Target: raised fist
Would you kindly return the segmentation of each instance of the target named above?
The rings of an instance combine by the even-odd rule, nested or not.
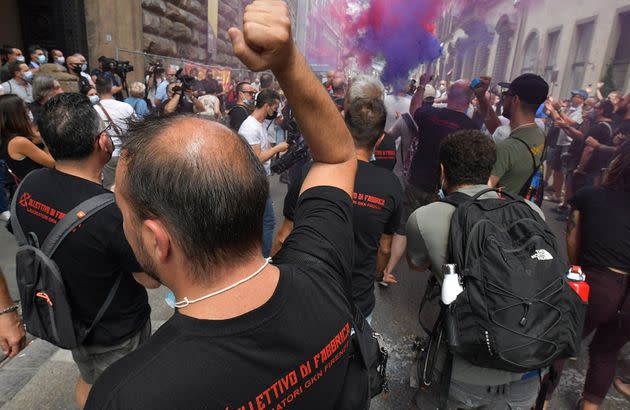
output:
[[[285,1],[279,0],[256,0],[245,8],[243,28],[242,32],[236,28],[231,28],[229,31],[235,55],[252,71],[263,71],[269,69],[276,71],[282,69],[287,63],[294,48],[291,32],[291,24],[288,7]]]

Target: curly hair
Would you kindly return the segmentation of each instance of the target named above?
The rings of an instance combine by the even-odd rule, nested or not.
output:
[[[617,151],[616,155],[612,162],[611,162],[603,185],[612,189],[617,189],[625,191],[630,191],[630,141],[623,143]]]
[[[487,183],[496,160],[496,151],[494,142],[484,134],[477,130],[463,130],[454,133],[445,138],[441,144],[439,154],[439,161],[444,167],[445,176],[450,187],[455,187],[463,185],[474,185]]]

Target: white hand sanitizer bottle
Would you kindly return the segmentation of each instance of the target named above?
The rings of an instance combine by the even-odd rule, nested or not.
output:
[[[463,288],[460,282],[456,264],[444,264],[442,270],[444,276],[442,285],[441,294],[441,300],[444,305],[450,305],[454,301],[455,301],[458,295],[463,292]]]

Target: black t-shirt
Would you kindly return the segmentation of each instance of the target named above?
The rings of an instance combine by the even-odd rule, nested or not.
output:
[[[587,187],[580,190],[568,201],[575,209],[580,211],[581,229],[581,247],[579,255],[579,264],[588,267],[609,267],[616,268],[626,271],[630,271],[630,211],[630,192],[603,187]]]
[[[122,214],[116,204],[112,204],[91,217],[61,243],[53,258],[59,267],[67,289],[73,316],[89,327],[119,275],[123,275],[116,295],[102,319],[88,336],[84,344],[109,346],[127,339],[137,332],[149,319],[150,310],[146,289],[134,280],[132,273],[142,271],[124,235]],[[96,183],[51,169],[36,170],[18,189],[17,217],[25,233],[32,232],[36,234],[41,245],[54,226],[66,213],[85,200],[108,191]]]
[[[377,254],[382,234],[393,234],[401,222],[403,194],[399,180],[392,172],[363,161],[358,161],[353,198],[354,254],[354,263],[352,271],[352,286],[353,300],[366,318],[371,313],[375,305],[375,297],[373,291]],[[290,184],[285,198],[283,214],[288,220],[293,220],[299,192],[303,181],[311,165],[309,162],[303,169],[301,179]]]
[[[374,154],[375,160],[370,162],[375,165],[383,168],[392,172],[396,164],[396,144],[394,138],[389,135],[390,134],[385,133],[383,139],[379,145],[375,147]]]
[[[228,114],[230,118],[230,128],[238,133],[240,127],[245,120],[250,115],[248,109],[241,105],[237,105],[231,109]]]
[[[613,153],[605,152],[607,151],[596,150],[593,154],[584,171],[589,174],[599,174],[603,168],[606,168],[612,159]],[[589,136],[595,138],[600,144],[607,145],[612,145],[612,129],[609,123],[600,122],[592,126],[587,133],[587,137]]]
[[[432,107],[419,109],[415,113],[414,118],[419,127],[418,131],[419,145],[411,163],[409,181],[415,187],[427,193],[433,193],[437,191],[439,175],[439,148],[443,139],[456,131],[468,129],[479,129],[475,123],[466,114],[446,108],[437,108]]]
[[[26,156],[20,160],[16,160],[10,157],[8,150],[8,145],[12,139],[19,135],[14,134],[10,134],[6,136],[0,136],[0,159],[4,160],[13,173],[21,180],[32,171],[38,169],[42,168],[42,166]]]
[[[177,313],[157,331],[147,343],[107,369],[92,389],[85,409],[222,409],[285,408],[290,404],[297,409],[333,409],[340,396],[348,365],[347,345],[350,335],[350,307],[346,299],[343,284],[348,284],[352,257],[352,208],[349,196],[339,189],[330,187],[315,187],[301,195],[296,213],[295,228],[273,261],[280,270],[280,278],[272,297],[261,307],[237,317],[225,320],[200,320]]]

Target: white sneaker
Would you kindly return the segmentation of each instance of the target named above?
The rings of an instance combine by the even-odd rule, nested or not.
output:
[[[0,214],[0,221],[7,221],[9,220],[11,215],[10,211],[5,211],[1,213]]]

